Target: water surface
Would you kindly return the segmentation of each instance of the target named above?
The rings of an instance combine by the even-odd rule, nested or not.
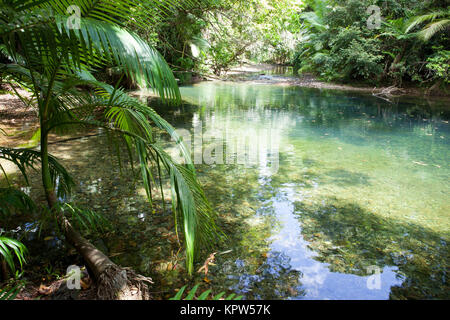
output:
[[[449,196],[450,188],[449,146],[450,136],[448,103],[413,98],[390,102],[368,95],[276,85],[261,82],[207,82],[181,88],[184,104],[180,107],[155,106],[161,114],[181,132],[192,134],[191,145],[200,180],[218,216],[218,224],[229,237],[226,241],[202,252],[196,268],[213,252],[217,252],[215,264],[210,266],[207,278],[198,272],[194,279],[188,279],[184,269],[184,254],[178,243],[170,211],[150,208],[139,180],[139,172],[130,173],[124,164],[121,170],[101,129],[98,136],[50,144],[50,152],[61,159],[79,184],[72,201],[102,213],[114,223],[114,229],[102,234],[91,235],[96,245],[120,265],[129,266],[154,279],[153,298],[172,298],[175,288],[202,282],[202,290],[235,292],[249,299],[399,299],[450,298],[448,281],[450,220]],[[161,137],[168,151],[174,151],[173,143]],[[49,237],[48,248],[40,251],[46,252],[58,238]],[[43,202],[42,192],[31,193]],[[158,191],[154,190],[155,201],[160,205]],[[33,187],[40,189],[39,175]],[[33,263],[45,263],[39,255]],[[211,156],[205,165],[204,154]],[[48,264],[55,265],[53,256]]]
[[[418,99],[405,99],[390,103],[369,95],[255,83],[210,82],[182,88],[183,98],[189,103],[175,110],[162,107],[158,110],[175,126],[197,134],[200,126],[204,135],[203,150],[224,146],[223,164],[197,165],[207,194],[219,214],[226,222],[221,225],[231,238],[223,248],[233,252],[217,256],[217,266],[211,266],[209,279],[214,286],[244,294],[247,298],[336,299],[448,298],[448,239],[450,227],[449,192],[449,110],[445,103],[432,103]],[[239,139],[247,141],[247,151],[258,155],[250,164],[238,164],[236,149]],[[270,147],[251,149],[261,145],[261,136]],[[379,287],[373,274],[379,270]],[[216,140],[207,137],[212,131]]]

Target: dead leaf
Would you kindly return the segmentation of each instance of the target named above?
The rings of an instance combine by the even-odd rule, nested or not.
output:
[[[205,275],[205,278],[203,279],[206,283],[210,283],[211,282]]]
[[[48,287],[43,284],[41,284],[38,291],[40,295],[41,294],[44,295],[48,295],[52,294],[53,290],[51,287]]]
[[[92,280],[89,278],[85,278],[80,280],[80,284],[83,290],[85,290],[89,289],[92,283]]]
[[[206,260],[204,264],[197,272],[199,273],[203,271],[204,271],[205,275],[205,280],[208,273],[209,264],[210,265],[214,265],[213,263],[215,259],[215,254],[216,256],[217,252],[213,253],[206,259]]]

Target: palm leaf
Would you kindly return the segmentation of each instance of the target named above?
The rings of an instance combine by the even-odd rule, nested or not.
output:
[[[19,211],[24,212],[33,212],[36,208],[36,206],[32,199],[26,194],[23,192],[14,188],[8,187],[10,188],[0,188],[0,202],[2,205],[0,208],[0,215],[10,215],[15,212]]]
[[[450,11],[446,10],[440,10],[438,11],[432,12],[422,15],[411,18],[409,22],[405,31],[407,33],[417,26],[424,23],[428,21],[433,21],[438,18],[448,16]]]
[[[450,27],[450,19],[442,19],[442,20],[431,23],[425,26],[423,30],[422,30],[418,33],[421,38],[426,41],[430,39],[436,34]]]
[[[183,286],[177,293],[175,296],[168,300],[197,300],[201,301],[208,300],[212,291],[213,290],[209,289],[203,292],[197,297],[195,296],[200,285],[201,284],[196,284],[188,293],[184,299],[182,298],[187,286]],[[242,296],[235,296],[237,295],[233,293],[228,296],[225,300],[240,300],[244,297]],[[225,294],[225,292],[222,292],[210,298],[212,300],[220,300]]]
[[[0,24],[0,35],[5,49],[9,56],[16,62],[25,57],[30,67],[49,76],[58,66],[67,65],[80,69],[83,64],[92,67],[99,67],[112,60],[132,79],[142,86],[150,86],[163,98],[179,101],[180,96],[176,81],[170,68],[159,53],[136,35],[124,29],[106,17],[100,17],[92,14],[92,10],[80,18],[80,29],[73,29],[67,23],[68,17],[66,13],[61,13],[63,6],[65,11],[72,4],[47,0],[46,9],[37,9],[32,7],[24,12],[16,12],[9,24]],[[115,13],[120,16],[126,7],[114,2],[116,9]],[[17,42],[19,42],[23,52],[17,52]],[[94,1],[98,5],[99,1]],[[82,5],[82,1],[77,4]],[[112,1],[108,3],[112,5]]]
[[[20,291],[22,287],[21,285],[15,285],[17,286],[13,286],[10,290],[1,290],[0,288],[0,301],[10,300],[14,300],[16,298]]]
[[[12,148],[0,147],[0,159],[8,160],[16,165],[22,174],[27,184],[29,183],[27,171],[31,169],[35,169],[36,165],[40,163],[41,155],[39,151],[28,149]],[[70,194],[75,184],[71,176],[55,157],[49,154],[49,162],[51,178],[58,191],[58,196],[64,197]]]
[[[15,272],[15,267],[14,258],[18,258],[17,259],[22,269],[24,263],[26,263],[26,259],[27,251],[26,247],[20,242],[14,239],[9,238],[0,236],[0,255],[6,262],[11,270]]]
[[[105,119],[101,121],[94,121],[87,119],[79,119],[69,123],[76,125],[83,125],[100,126],[122,137],[129,150],[134,150],[139,161],[143,183],[149,200],[152,206],[152,188],[158,186],[154,175],[150,169],[151,163],[158,168],[157,173],[161,182],[163,178],[163,168],[168,175],[172,191],[172,207],[174,214],[176,229],[180,228],[184,235],[186,250],[188,272],[192,274],[194,261],[197,251],[197,247],[201,245],[211,246],[212,240],[220,237],[220,233],[217,229],[214,222],[215,215],[202,190],[196,179],[195,171],[188,151],[173,127],[157,114],[152,108],[136,99],[129,96],[122,90],[97,81],[87,72],[78,74],[85,85],[89,85],[93,88],[96,98],[96,104],[89,103],[89,106],[103,106]],[[152,133],[152,124],[168,133],[176,143],[184,157],[185,165],[178,164],[155,142]],[[63,122],[58,125],[66,124]]]

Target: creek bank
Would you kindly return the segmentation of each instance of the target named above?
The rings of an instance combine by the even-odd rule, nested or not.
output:
[[[447,86],[446,90],[438,89],[432,91],[427,87],[421,87],[411,84],[397,88],[392,86],[383,86],[379,87],[360,84],[347,84],[321,81],[315,75],[307,73],[298,76],[294,76],[291,67],[284,65],[243,63],[243,64],[232,69],[220,77],[214,76],[209,76],[199,77],[194,83],[206,80],[211,81],[253,82],[259,84],[267,84],[287,86],[295,86],[320,89],[365,93],[388,99],[402,96],[419,97],[423,97],[429,99],[441,99],[450,100],[450,88]]]

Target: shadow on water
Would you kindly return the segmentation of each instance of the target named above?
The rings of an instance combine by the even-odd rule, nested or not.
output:
[[[273,86],[220,84],[208,83],[182,89],[188,103],[177,109],[161,109],[175,126],[191,130],[193,122],[202,122],[204,131],[225,124],[225,128],[242,135],[251,127],[280,128],[279,171],[266,177],[258,167],[247,168],[219,165],[208,167],[199,166],[200,175],[208,196],[219,213],[222,228],[231,237],[222,250],[233,249],[232,253],[217,256],[218,267],[210,267],[210,279],[215,287],[235,290],[250,298],[386,299],[419,298],[448,298],[447,266],[448,262],[447,242],[448,237],[444,195],[448,187],[448,120],[450,115],[444,103],[402,99],[390,104],[371,96],[357,94]],[[369,266],[376,266],[381,269],[382,290],[371,290],[366,283],[370,276]],[[258,270],[272,264],[287,272],[260,278]]]
[[[337,169],[335,170],[331,170],[325,173],[325,176],[328,176],[331,180],[332,183],[340,185],[360,185],[358,184],[366,185],[370,184],[370,176],[366,175],[367,174],[352,172],[347,170],[341,169]]]
[[[302,236],[308,242],[308,246],[318,254],[314,259],[320,262],[328,264],[330,271],[340,273],[349,273],[357,275],[367,275],[367,268],[371,266],[377,266],[382,269],[387,266],[394,266],[398,267],[397,276],[403,283],[391,287],[390,299],[449,299],[448,262],[450,258],[446,240],[434,232],[424,227],[394,219],[384,219],[370,212],[356,204],[329,198],[325,200],[320,204],[306,204],[299,202],[295,202],[295,214],[302,227]]]
[[[331,197],[309,201],[301,196],[306,185],[299,182],[281,185],[275,180],[262,184],[256,172],[239,175],[236,168],[228,166],[218,166],[209,172],[203,172],[201,178],[220,216],[219,225],[229,236],[228,241],[219,250],[233,250],[226,254],[217,256],[217,266],[211,266],[209,278],[214,287],[232,290],[251,299],[324,299],[449,299],[448,263],[450,257],[447,244],[448,235],[439,234],[425,227],[395,218],[384,218],[364,208],[357,203]],[[380,288],[369,288],[367,283],[376,268],[380,273]]]

